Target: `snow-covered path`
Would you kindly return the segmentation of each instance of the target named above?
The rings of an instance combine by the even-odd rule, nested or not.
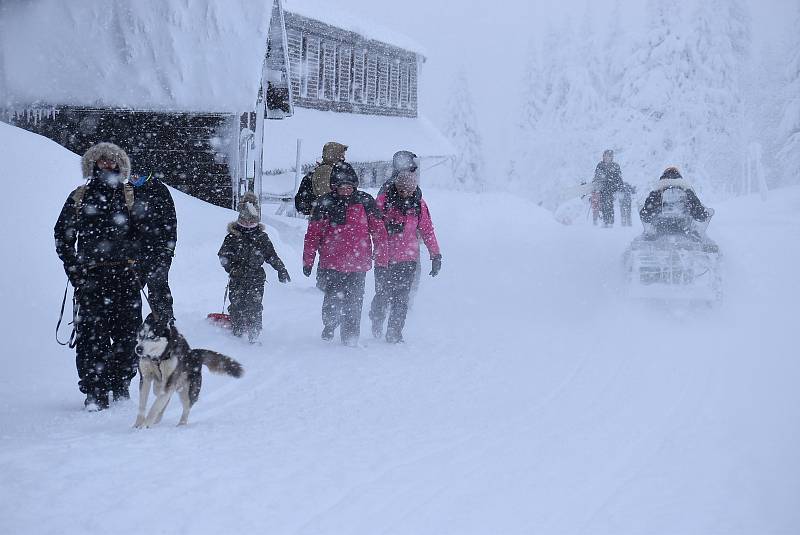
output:
[[[0,388],[0,533],[245,533],[788,533],[800,530],[800,398],[794,332],[800,290],[794,272],[800,228],[800,188],[775,192],[768,203],[745,198],[720,205],[709,232],[724,250],[728,267],[726,300],[719,308],[676,310],[635,304],[620,298],[620,255],[637,230],[561,226],[532,204],[506,195],[476,195],[426,191],[445,257],[441,277],[424,280],[406,328],[406,344],[395,347],[369,339],[367,322],[362,323],[362,348],[352,349],[319,341],[321,295],[300,272],[301,225],[297,221],[269,219],[270,233],[294,280],[283,286],[269,273],[262,348],[247,345],[207,325],[204,314],[219,309],[225,282],[215,256],[231,212],[209,207],[176,192],[181,236],[172,276],[179,326],[193,345],[215,348],[242,361],[248,373],[240,380],[205,375],[203,392],[186,428],[175,428],[180,405],[174,401],[159,428],[134,431],[135,400],[100,413],[83,413],[71,355],[51,341],[63,280],[49,232],[69,187],[51,174],[76,175],[78,159],[52,144],[2,125],[1,158],[19,160],[18,175],[33,150],[44,150],[53,172],[34,177],[49,183],[42,217],[22,233],[3,231],[3,246],[21,250],[22,261],[3,265],[3,296],[18,312],[4,314],[6,344]],[[3,215],[3,229],[18,228],[22,207]],[[364,311],[372,294],[370,277]]]

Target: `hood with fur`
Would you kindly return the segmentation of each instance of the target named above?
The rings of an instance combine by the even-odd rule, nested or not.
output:
[[[687,181],[682,178],[678,179],[660,179],[651,189],[651,191],[662,191],[670,187],[676,187],[681,188],[687,190],[693,190],[692,186]]]
[[[242,234],[242,229],[238,225],[238,221],[233,221],[228,223],[227,228],[228,233],[237,236]],[[266,226],[262,223],[258,223],[257,227],[259,231],[265,231]]]
[[[83,177],[87,179],[93,176],[93,170],[96,161],[102,158],[108,159],[114,161],[117,165],[124,182],[130,178],[130,161],[128,156],[124,150],[115,144],[106,142],[101,142],[89,148],[83,156],[81,161]]]

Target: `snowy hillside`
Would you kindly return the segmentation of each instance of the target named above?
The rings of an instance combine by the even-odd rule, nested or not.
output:
[[[2,214],[3,371],[0,382],[0,533],[58,534],[107,533],[433,533],[609,533],[798,533],[800,524],[800,392],[796,339],[800,221],[800,187],[773,191],[765,204],[752,196],[719,205],[709,231],[724,251],[727,269],[724,304],[714,309],[676,309],[632,303],[620,297],[620,255],[638,230],[563,226],[531,203],[509,195],[426,192],[445,258],[441,276],[424,279],[405,331],[406,345],[390,346],[362,332],[362,347],[353,349],[319,340],[321,293],[300,273],[303,221],[267,217],[268,231],[294,280],[280,286],[271,270],[265,297],[263,347],[250,346],[205,323],[205,314],[221,308],[225,279],[215,255],[234,212],[209,206],[173,190],[179,217],[178,249],[171,274],[178,325],[193,346],[218,349],[242,362],[248,372],[239,380],[208,375],[188,427],[176,428],[180,405],[174,399],[160,427],[134,431],[136,398],[99,413],[83,412],[72,352],[56,345],[52,335],[66,279],[54,251],[52,227],[63,201],[79,179],[79,158],[48,140],[0,123],[0,146],[6,201]]]

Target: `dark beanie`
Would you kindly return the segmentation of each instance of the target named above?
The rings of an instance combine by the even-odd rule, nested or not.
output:
[[[681,179],[682,177],[680,173],[676,167],[668,167],[663,173],[660,179],[664,180],[665,179]]]
[[[343,185],[351,185],[355,188],[357,188],[359,184],[359,180],[357,174],[350,164],[343,162],[338,162],[333,167],[331,172],[330,181],[331,188],[334,189]]]

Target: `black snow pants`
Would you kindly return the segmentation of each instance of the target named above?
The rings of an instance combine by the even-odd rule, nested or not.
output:
[[[360,325],[365,285],[365,272],[359,272],[346,273],[334,270],[326,270],[325,293],[322,308],[322,318],[324,327],[328,330],[334,330],[339,326],[341,339],[343,343],[357,341],[360,335]]]
[[[140,283],[147,286],[149,305],[157,318],[159,325],[166,326],[170,321],[174,319],[173,304],[173,299],[169,285],[169,271],[171,264],[171,259],[167,259],[169,260],[156,263],[145,262],[139,265],[137,271],[139,275]]]
[[[243,334],[247,334],[252,337],[257,337],[262,329],[263,298],[266,276],[262,267],[259,272],[231,275],[229,283],[229,292],[230,304],[228,308],[231,320],[232,331],[234,335],[239,336]]]
[[[605,227],[606,226],[613,226],[615,217],[614,210],[614,200],[615,196],[613,191],[602,190],[600,193],[600,209]]]
[[[136,374],[138,360],[134,351],[136,344],[136,333],[142,321],[140,288],[131,266],[97,266],[89,270],[84,283],[76,290],[78,307],[76,326],[76,362],[81,392],[103,398],[109,390],[118,393],[126,391],[131,380]]]
[[[383,324],[388,311],[387,337],[400,337],[405,323],[409,304],[409,298],[418,268],[420,262],[401,262],[388,265],[386,269],[375,269],[375,295],[371,304],[369,316],[373,323]]]

